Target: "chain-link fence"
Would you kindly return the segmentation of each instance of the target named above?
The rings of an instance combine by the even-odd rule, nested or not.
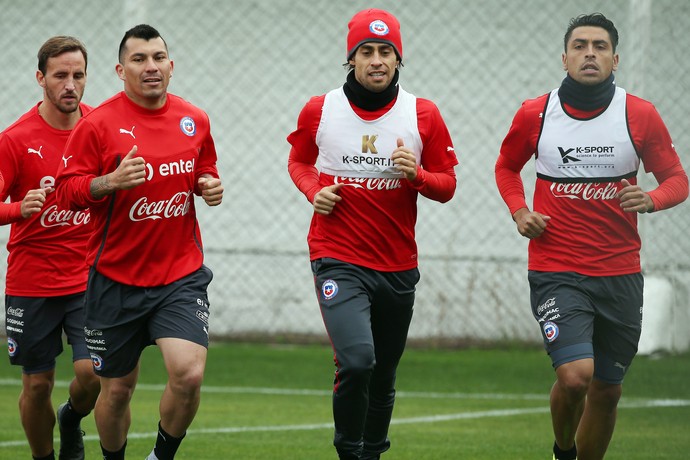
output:
[[[561,68],[562,38],[570,18],[582,13],[600,11],[615,21],[620,33],[618,85],[654,103],[667,124],[685,166],[690,166],[690,102],[690,64],[685,55],[690,46],[690,2],[674,0],[530,0],[422,1],[245,0],[201,0],[194,2],[163,0],[17,2],[0,0],[3,28],[0,62],[0,127],[8,126],[42,96],[34,78],[37,50],[46,38],[58,34],[76,35],[85,42],[90,52],[85,102],[95,105],[123,88],[114,72],[119,42],[125,30],[143,21],[157,27],[167,41],[176,68],[170,89],[206,110],[211,118],[226,195],[221,208],[198,206],[208,263],[216,275],[210,291],[214,336],[324,334],[309,268],[305,239],[312,209],[291,182],[286,169],[289,146],[284,138],[295,128],[298,113],[310,96],[324,93],[344,83],[345,41],[348,20],[358,9],[377,7],[391,10],[401,21],[405,55],[400,81],[408,91],[436,102],[450,129],[460,160],[457,196],[444,206],[421,198],[417,230],[422,274],[411,337],[439,340],[494,339],[538,340],[538,331],[529,312],[526,273],[526,241],[518,235],[494,184],[493,167],[501,142],[520,103],[558,86],[564,75]],[[640,217],[645,271],[672,280],[678,308],[688,311],[690,284],[690,240],[684,236],[690,222],[687,203],[670,211]],[[528,195],[535,178],[529,167],[524,174]],[[652,188],[654,181],[643,177],[642,183]]]

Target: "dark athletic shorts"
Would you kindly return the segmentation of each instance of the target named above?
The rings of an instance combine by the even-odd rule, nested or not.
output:
[[[152,287],[140,287],[121,284],[106,277],[91,269],[86,296],[86,340],[96,375],[112,378],[125,376],[135,369],[144,348],[161,338],[179,338],[208,347],[209,307],[207,288],[213,277],[211,270],[204,266],[183,278],[168,285]]]
[[[543,272],[529,271],[528,278],[531,289],[531,303],[533,315],[539,323],[546,349],[552,360],[554,368],[579,359],[594,358],[594,376],[601,381],[613,384],[622,383],[624,376],[636,353],[641,331],[644,277],[639,273],[627,275],[602,277],[587,276],[572,272]]]
[[[23,372],[27,374],[41,373],[54,369],[57,356],[63,352],[62,331],[67,337],[68,342],[72,347],[73,361],[90,358],[84,338],[84,293],[70,295],[51,297],[28,297],[5,295],[6,331],[8,342],[8,350],[11,364],[23,366]]]

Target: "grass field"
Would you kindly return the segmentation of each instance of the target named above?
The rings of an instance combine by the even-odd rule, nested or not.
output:
[[[499,349],[440,350],[408,349],[399,368],[397,402],[390,434],[393,448],[383,457],[390,460],[494,460],[498,459],[525,460],[550,459],[551,436],[547,394],[554,378],[548,359],[540,348],[506,347]],[[178,459],[334,460],[336,456],[333,448],[329,389],[334,375],[330,348],[318,345],[301,346],[214,343],[210,349],[201,408],[177,455]],[[626,379],[617,428],[606,460],[687,459],[690,453],[690,353],[677,356],[637,357]],[[132,423],[128,443],[128,459],[143,459],[153,446],[158,418],[157,404],[165,380],[163,367],[157,348],[149,347],[142,358],[140,381],[132,403]],[[29,459],[30,455],[18,417],[17,399],[20,389],[20,373],[3,358],[0,368],[0,459]],[[93,417],[88,417],[81,426],[87,433],[85,440],[87,459],[101,458]],[[54,393],[55,406],[65,399],[70,364],[63,355],[58,365],[58,381]]]

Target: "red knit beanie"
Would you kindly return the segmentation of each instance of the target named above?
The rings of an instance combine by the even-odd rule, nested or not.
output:
[[[395,50],[398,59],[402,60],[402,42],[399,22],[393,15],[386,11],[379,9],[368,9],[359,12],[353,16],[348,25],[347,46],[347,60],[350,60],[355,53],[359,46],[367,42],[377,42],[390,44]]]

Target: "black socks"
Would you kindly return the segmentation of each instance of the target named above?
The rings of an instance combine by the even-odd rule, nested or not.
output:
[[[185,435],[178,438],[176,438],[165,432],[162,428],[159,421],[157,439],[155,444],[154,453],[159,460],[168,460],[173,459],[180,444]]]
[[[577,454],[577,450],[575,445],[570,449],[565,451],[560,449],[554,441],[553,452],[557,460],[576,460]]]
[[[68,398],[66,409],[62,414],[61,421],[62,425],[68,428],[75,428],[79,426],[80,422],[88,413],[83,415],[76,412],[73,408],[71,404],[71,400]]]
[[[38,457],[32,456],[32,459],[35,460],[55,460],[55,456],[54,451],[48,455],[44,457]]]
[[[103,456],[103,460],[125,460],[125,452],[127,444],[126,440],[124,444],[119,451],[113,452],[107,451],[101,444],[101,448]]]

